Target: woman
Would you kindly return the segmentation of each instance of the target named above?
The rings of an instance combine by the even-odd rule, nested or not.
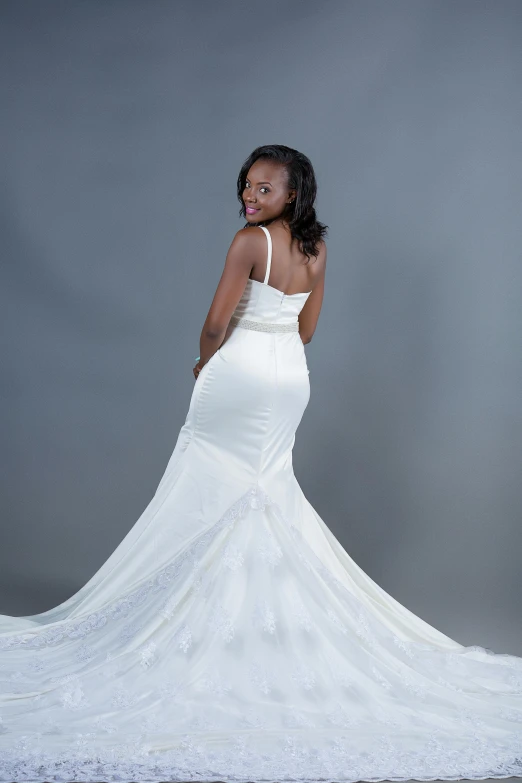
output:
[[[235,236],[202,333],[193,394],[171,458],[152,501],[114,553],[82,589],[62,605],[29,618],[0,617],[0,781],[276,781],[328,781],[498,778],[522,775],[522,659],[476,646],[465,648],[402,607],[355,564],[306,499],[292,470],[292,451],[296,431],[310,397],[309,378],[303,345],[314,335],[322,302],[326,263],[325,230],[315,215],[316,182],[310,160],[293,149],[278,145],[257,148],[242,166],[237,190],[248,225]]]

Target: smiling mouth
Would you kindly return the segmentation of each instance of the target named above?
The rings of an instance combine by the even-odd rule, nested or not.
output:
[[[249,214],[253,214],[258,211],[259,211],[259,208],[255,208],[248,206],[246,206],[246,213]]]

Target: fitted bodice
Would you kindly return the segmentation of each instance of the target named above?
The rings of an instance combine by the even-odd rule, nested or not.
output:
[[[295,322],[307,299],[311,292],[288,295],[269,285],[249,278],[239,302],[234,312],[234,316],[263,322],[278,323],[288,323]]]
[[[272,251],[272,242],[270,233],[266,227],[260,226],[266,234],[268,243],[267,261],[265,277],[263,282],[249,278],[242,295],[233,315],[239,318],[244,318],[265,323],[278,323],[282,324],[296,322],[299,314],[304,306],[311,292],[301,292],[293,294],[286,294],[267,283],[270,274]]]

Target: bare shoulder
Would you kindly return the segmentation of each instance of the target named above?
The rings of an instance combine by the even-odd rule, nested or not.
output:
[[[266,237],[260,227],[253,226],[240,229],[235,233],[228,251],[228,257],[232,259],[237,259],[241,263],[248,263],[252,266],[258,261],[264,251],[266,243]]]
[[[232,245],[241,249],[254,248],[258,247],[262,242],[267,240],[260,226],[252,226],[250,227],[245,227],[237,231],[232,241]]]

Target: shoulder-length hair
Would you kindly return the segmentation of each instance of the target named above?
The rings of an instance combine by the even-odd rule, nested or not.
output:
[[[239,214],[246,219],[246,212],[243,196],[248,172],[252,165],[259,159],[267,159],[280,164],[285,168],[287,174],[288,188],[296,190],[296,199],[291,203],[287,203],[281,216],[288,222],[292,236],[298,240],[300,249],[308,258],[312,256],[317,257],[319,251],[318,242],[327,232],[328,226],[318,221],[314,207],[317,191],[316,177],[311,162],[307,156],[292,148],[282,145],[265,145],[255,148],[242,165],[237,181],[237,196],[241,206]],[[254,225],[247,222],[246,226]]]

